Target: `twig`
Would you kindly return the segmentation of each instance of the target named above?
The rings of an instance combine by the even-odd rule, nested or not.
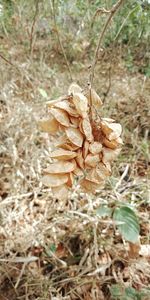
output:
[[[104,94],[103,102],[103,104],[111,88],[111,66],[110,64],[108,71],[108,85],[107,89]]]
[[[73,81],[73,79],[71,69],[66,55],[65,50],[62,43],[60,35],[57,24],[56,20],[55,5],[55,0],[50,0],[50,5],[51,3],[53,17],[55,29],[57,36],[58,42],[59,44],[63,55],[67,66],[70,77],[70,80]]]
[[[12,63],[1,54],[0,53],[0,58],[2,58],[5,62],[14,67],[16,67],[16,66],[12,64],[14,63]]]
[[[27,265],[27,263],[24,263],[21,270],[16,283],[15,285],[15,289],[17,289],[21,280],[22,277],[25,271],[25,269]]]
[[[124,0],[119,0],[111,9],[109,12],[109,15],[103,28],[99,38],[98,44],[96,48],[93,62],[91,68],[90,77],[90,81],[91,85],[92,85],[94,77],[94,73],[95,67],[97,63],[98,57],[98,55],[102,42],[104,36],[108,26],[111,20],[119,8],[123,3]]]
[[[121,225],[125,223],[121,221],[105,220],[99,219],[99,217],[95,216],[96,217],[92,217],[84,213],[76,211],[70,211],[67,213],[71,214],[76,215],[84,219],[85,220],[86,218],[89,222],[93,223],[100,222],[104,224],[117,225]]]
[[[129,17],[137,8],[137,6],[132,10],[130,11],[124,20],[117,33],[114,39],[114,41],[116,41],[118,37],[126,22]]]
[[[13,67],[20,73],[22,73],[21,70],[18,66],[14,64],[0,53],[0,58],[2,59],[8,64]]]
[[[110,13],[110,10],[106,10],[105,8],[98,8],[95,13],[93,17],[93,18],[91,25],[91,29],[92,28],[96,17],[98,16],[96,15],[106,14]]]
[[[95,262],[95,266],[98,267],[98,251],[99,253],[98,248],[97,233],[97,223],[96,221],[93,227],[93,231],[94,241],[94,254]]]
[[[116,185],[114,189],[116,191],[121,184],[123,180],[127,175],[129,170],[129,164],[127,164],[125,169],[122,175]]]
[[[35,13],[33,18],[32,27],[31,25],[30,40],[30,55],[32,56],[33,51],[34,39],[34,35],[35,27],[36,23],[39,10],[39,0],[36,0],[35,9]]]
[[[38,260],[38,257],[36,256],[31,256],[27,257],[21,257],[7,258],[0,258],[0,262],[4,262],[17,263],[27,263],[25,264],[29,263],[34,262]]]

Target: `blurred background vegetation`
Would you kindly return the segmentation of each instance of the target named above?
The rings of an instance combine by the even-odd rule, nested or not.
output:
[[[141,232],[141,243],[149,245],[149,203],[150,153],[149,149],[150,125],[150,111],[149,107],[150,81],[150,0],[125,0],[109,25],[99,52],[94,81],[94,87],[104,103],[100,112],[102,116],[113,118],[123,126],[123,138],[124,144],[120,155],[113,167],[113,174],[101,194],[92,199],[84,197],[75,191],[70,201],[61,208],[60,203],[51,198],[49,191],[42,188],[40,181],[42,170],[45,165],[45,161],[49,162],[49,150],[53,140],[39,130],[37,124],[39,119],[45,115],[46,107],[45,102],[61,95],[65,94],[72,79],[84,88],[88,81],[90,68],[99,37],[108,16],[107,12],[118,0],[0,0],[0,128],[0,171],[1,175],[0,184],[0,196],[2,200],[2,214],[3,226],[0,247],[0,255],[7,258],[11,255],[27,256],[39,252],[30,252],[34,244],[38,247],[43,240],[51,254],[60,245],[60,253],[62,248],[60,242],[65,241],[67,248],[77,243],[77,248],[85,250],[87,246],[92,252],[95,241],[95,233],[92,223],[81,227],[81,220],[71,214],[68,222],[68,212],[70,208],[81,213],[90,212],[89,207],[97,207],[99,202],[110,206],[117,202],[128,203],[137,209],[140,220]],[[5,299],[50,299],[48,295],[58,296],[65,293],[69,294],[77,286],[82,287],[84,276],[72,282],[67,280],[75,265],[74,261],[68,259],[68,269],[60,268],[55,259],[50,256],[46,265],[44,255],[44,263],[39,271],[35,265],[35,278],[33,279],[32,271],[27,269],[23,278],[21,269],[14,274],[15,267],[8,264],[0,269],[0,298]],[[107,274],[112,279],[108,283],[108,278],[100,274],[100,281],[104,278],[104,283],[100,283],[104,294],[103,299],[100,295],[95,299],[124,300],[137,299],[145,300],[142,289],[149,285],[149,258],[143,262],[143,257],[138,257],[138,266],[133,262],[122,261],[122,255],[125,251],[124,244],[119,236],[114,234],[114,226],[105,228],[105,224],[100,222],[98,241],[100,249],[104,247],[104,254],[110,251],[114,264],[107,269]],[[66,290],[60,286],[58,278],[66,280],[67,284]],[[123,291],[119,272],[125,269]],[[93,272],[93,255],[89,254],[87,260],[89,269],[89,256],[91,260],[91,272]],[[52,271],[51,281],[44,276]],[[70,253],[77,255],[77,250],[73,248]],[[102,8],[106,9],[106,13],[99,13]],[[95,276],[92,283],[95,292]],[[80,299],[87,299],[86,295],[82,298],[83,290]],[[53,227],[56,232],[55,241]],[[79,298],[65,298],[63,299],[79,299]],[[52,260],[52,270],[50,264]],[[119,186],[116,190],[119,181]]]
[[[107,16],[107,14],[99,14],[98,9],[103,7],[108,11],[116,1],[112,0],[78,0],[74,1],[66,0],[57,0],[53,1],[45,0],[31,0],[27,1],[21,0],[0,0],[0,32],[1,36],[6,35],[16,43],[20,42],[26,51],[36,50],[34,58],[38,57],[37,53],[44,47],[45,53],[45,59],[50,59],[48,54],[52,51],[57,56],[62,56],[61,49],[57,47],[57,29],[58,31],[69,62],[70,63],[77,61],[83,62],[84,59],[92,59],[93,53],[101,30]],[[149,63],[150,51],[150,0],[126,0],[123,6],[116,15],[107,32],[103,45],[106,50],[110,50],[115,52],[123,58],[128,69],[133,72],[138,71],[150,77],[150,67]],[[54,13],[56,18],[57,28],[54,20]],[[45,39],[48,42],[44,43]]]

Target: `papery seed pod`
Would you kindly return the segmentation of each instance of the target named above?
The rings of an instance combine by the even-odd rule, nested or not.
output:
[[[82,93],[82,89],[78,84],[74,83],[73,83],[69,86],[68,90],[68,94],[70,95],[73,94],[74,95],[76,93]]]
[[[59,124],[56,119],[52,118],[50,119],[44,119],[39,121],[38,123],[40,127],[42,130],[42,131],[46,132],[50,134],[54,134],[57,133],[58,129],[59,131]]]
[[[61,160],[69,160],[75,158],[77,155],[77,153],[72,151],[62,149],[58,149],[54,151],[52,152],[51,152],[49,156],[54,159]]]
[[[63,110],[56,108],[51,108],[51,113],[55,119],[56,119],[59,124],[60,122],[60,124],[65,126],[68,127],[70,126],[70,122],[69,118],[68,113]]]
[[[45,170],[44,168],[44,173],[47,174],[59,174],[72,172],[75,168],[75,164],[73,160],[72,162],[70,161],[57,161],[59,162],[51,163]]]
[[[100,183],[102,183],[100,182],[106,179],[106,175],[105,178],[103,178],[99,177],[98,173],[97,172],[96,167],[92,168],[89,169],[88,171],[88,168],[86,174],[85,179],[87,179],[89,181],[99,184]]]
[[[74,174],[73,173],[69,173],[68,176],[68,180],[66,184],[67,186],[71,188],[73,186],[74,178]]]
[[[71,105],[70,101],[66,100],[63,101],[59,102],[58,102],[53,106],[56,108],[58,108],[63,110],[67,112],[70,116],[79,117],[79,115],[75,109],[76,108],[71,107]]]
[[[101,152],[102,148],[102,144],[100,142],[96,142],[96,141],[92,143],[89,145],[89,151],[93,154],[97,154]]]
[[[87,140],[87,141],[92,142],[94,139],[92,132],[92,128],[90,123],[89,118],[84,118],[82,122],[82,126],[83,132]]]
[[[82,147],[83,141],[83,135],[79,130],[79,129],[68,127],[70,128],[68,128],[65,130],[67,138],[71,141],[70,142],[77,146]]]
[[[85,160],[85,166],[96,167],[97,163],[101,161],[100,160],[99,154],[94,154],[96,155],[90,154],[88,154]]]
[[[96,193],[96,191],[101,189],[105,187],[104,186],[105,182],[103,181],[102,181],[99,183],[95,183],[90,181],[86,179],[82,179],[81,181],[80,179],[80,185],[84,192],[91,193]]]
[[[78,166],[83,170],[85,168],[83,155],[82,150],[83,149],[78,149],[77,152],[77,157],[75,159],[77,163]]]
[[[106,123],[111,123],[115,122],[115,120],[111,118],[101,118],[101,121],[108,122]]]
[[[46,186],[51,187],[55,187],[65,184],[68,180],[68,176],[65,174],[50,174],[43,176],[42,181],[42,183]]]
[[[122,132],[122,128],[120,124],[118,123],[112,123],[104,122],[105,121],[101,122],[101,127],[103,132],[108,139],[109,141],[110,139],[110,141],[118,138],[118,136],[119,138]]]
[[[116,139],[109,141],[111,140],[108,140],[105,136],[102,141],[103,145],[111,149],[115,149],[119,147],[122,143],[122,139],[120,137]]]
[[[121,148],[115,149],[110,149],[105,147],[104,146],[102,151],[103,153],[103,159],[102,159],[104,163],[106,162],[110,162],[114,160],[119,154],[121,150]]]
[[[77,166],[75,170],[73,172],[74,175],[80,177],[84,175],[83,170],[79,167]]]
[[[92,132],[94,137],[94,141],[101,143],[104,136],[104,134],[101,127],[101,122],[94,121],[90,122],[93,124],[91,124],[92,128]]]
[[[89,89],[87,93],[84,95],[87,97],[89,104],[90,105],[94,105],[98,110],[103,104],[103,103],[99,96],[94,89]]]
[[[68,198],[68,192],[69,190],[67,186],[65,185],[67,184],[63,184],[63,185],[56,186],[51,188],[54,195],[55,195],[56,199],[63,201],[66,201]]]
[[[85,159],[87,157],[90,145],[88,141],[86,139],[84,142],[83,149],[82,154],[83,152],[83,158]]]
[[[121,125],[110,118],[103,118],[99,117],[94,120],[94,115],[90,113],[89,105],[95,106],[97,110],[102,104],[101,99],[93,89],[89,90],[86,94],[83,94],[82,89],[77,84],[73,83],[68,89],[69,96],[62,97],[55,101],[49,102],[48,104],[50,115],[50,119],[43,120],[39,122],[40,127],[45,131],[51,134],[56,134],[56,140],[54,143],[56,149],[51,152],[49,156],[53,161],[44,171],[45,174],[42,180],[43,184],[51,188],[52,192],[56,194],[56,198],[65,201],[68,196],[68,191],[73,185],[75,176],[83,178],[79,181],[81,187],[85,192],[94,193],[104,187],[107,177],[111,175],[111,162],[116,159],[120,151],[120,147],[122,143],[122,139],[120,137],[122,130]]]
[[[78,118],[76,117],[70,116],[70,120],[71,124],[72,127],[77,128],[79,127],[79,122],[80,124],[79,116]]]
[[[109,166],[101,162],[98,164],[97,164],[96,168],[96,172],[98,176],[101,180],[105,180],[107,177],[111,175],[111,171],[110,167],[107,167]]]
[[[74,145],[74,144],[69,141],[60,147],[62,147],[62,148],[66,150],[75,151],[79,149],[79,146]]]
[[[86,97],[81,93],[75,93],[73,96],[73,100],[72,100],[79,115],[83,117],[84,118],[86,118],[88,114],[88,101]]]
[[[75,151],[80,147],[78,146],[77,146],[71,143],[70,141],[65,134],[61,136],[57,139],[57,140],[54,145],[55,145],[55,147],[64,149],[66,150]]]

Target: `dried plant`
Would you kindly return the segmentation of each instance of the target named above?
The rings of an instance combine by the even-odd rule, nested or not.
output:
[[[48,102],[49,113],[49,117],[39,122],[42,129],[44,131],[55,136],[55,149],[49,154],[53,161],[44,171],[44,176],[42,180],[45,185],[51,188],[57,198],[66,200],[68,197],[68,190],[72,187],[75,178],[79,178],[79,183],[84,191],[95,193],[96,190],[103,188],[106,178],[111,175],[111,163],[116,158],[120,151],[122,143],[122,139],[120,137],[122,130],[121,125],[114,120],[109,118],[101,118],[97,112],[103,103],[95,90],[90,88],[90,86],[84,91],[76,84],[74,83],[70,85],[67,96]]]
[[[68,189],[71,188],[74,182],[74,177],[81,177],[79,182],[84,191],[93,193],[97,190],[103,188],[106,178],[111,175],[111,163],[119,153],[122,140],[120,137],[122,130],[120,123],[115,123],[115,120],[107,118],[101,118],[97,112],[101,106],[102,102],[96,91],[92,88],[94,76],[95,67],[98,59],[98,55],[103,38],[109,24],[114,15],[123,2],[123,0],[118,0],[109,12],[109,16],[99,37],[90,74],[90,83],[85,91],[75,83],[72,83],[69,88],[66,96],[56,100],[50,101],[48,104],[50,115],[50,119],[44,120],[40,122],[41,128],[45,131],[56,136],[56,140],[58,139],[56,146],[57,150],[54,150],[50,155],[54,160],[48,168],[44,170],[43,183],[52,189],[53,193],[56,194],[58,199],[68,199]],[[54,22],[56,26],[54,1],[52,1],[53,4]],[[58,39],[61,46],[61,43],[58,30],[57,29]],[[63,47],[61,47],[65,58],[66,58]]]

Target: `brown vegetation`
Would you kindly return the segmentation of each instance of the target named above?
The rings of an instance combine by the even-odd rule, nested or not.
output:
[[[61,201],[54,197],[50,188],[45,187],[41,182],[42,171],[51,161],[50,153],[54,143],[54,138],[46,133],[41,132],[38,123],[45,114],[47,101],[65,94],[69,81],[66,64],[63,60],[63,56],[56,41],[53,41],[53,48],[49,51],[49,39],[37,39],[30,45],[23,45],[23,37],[18,34],[16,44],[10,35],[4,34],[1,38],[2,57],[0,63],[1,74],[0,85],[0,169],[1,173],[0,186],[0,300],[12,299],[38,300],[71,300],[75,299],[96,300],[112,299],[109,289],[115,284],[119,284],[122,289],[122,295],[126,287],[132,286],[138,292],[150,286],[150,249],[149,245],[150,225],[149,219],[150,205],[150,156],[149,152],[150,122],[149,108],[150,79],[144,75],[137,72],[129,73],[122,57],[122,49],[118,48],[104,51],[100,56],[95,74],[94,84],[105,105],[101,109],[101,114],[114,119],[123,126],[123,145],[121,153],[113,168],[112,176],[107,182],[104,189],[93,194],[85,194],[76,181],[69,193],[68,201]],[[96,213],[99,206],[103,204],[110,208],[114,207],[118,203],[128,203],[135,208],[140,222],[140,243],[136,245],[125,241],[121,236],[110,217],[101,217]],[[90,60],[84,52],[81,60],[76,59],[71,66],[74,81],[83,86],[87,85]],[[148,300],[150,296],[143,296],[142,300]],[[47,93],[44,99],[43,90]],[[32,46],[32,56],[29,47]]]

